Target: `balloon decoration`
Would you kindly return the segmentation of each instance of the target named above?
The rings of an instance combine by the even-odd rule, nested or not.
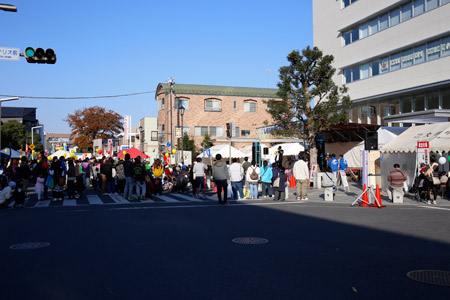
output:
[[[62,146],[58,149],[63,150],[65,148]]]
[[[167,153],[164,155],[168,158],[170,155],[171,154]]]
[[[5,149],[5,153],[9,152],[8,151],[8,149]]]
[[[275,156],[277,153],[277,151],[274,151]]]
[[[32,150],[33,155],[35,152],[35,150]]]
[[[176,154],[177,150],[176,149],[172,149],[172,153],[175,154]]]
[[[98,153],[101,154],[104,152],[100,149],[99,151],[98,149]]]
[[[97,154],[99,151],[99,149],[96,149]]]
[[[63,156],[66,157],[66,153],[64,153]]]
[[[126,156],[127,152],[125,150],[122,152],[124,156],[125,154]]]
[[[106,152],[109,154],[112,152],[108,151]]]
[[[70,157],[74,157],[74,153],[72,151],[70,154]]]
[[[440,157],[438,161],[440,165],[444,165],[445,164],[447,160],[446,161],[445,157]]]

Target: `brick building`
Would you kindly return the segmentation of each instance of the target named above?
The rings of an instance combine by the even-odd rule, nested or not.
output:
[[[264,126],[264,121],[271,123],[271,117],[267,110],[267,103],[263,102],[272,99],[279,99],[277,95],[277,89],[199,85],[177,84],[172,85],[172,98],[170,94],[170,85],[166,83],[159,83],[154,97],[158,104],[158,124],[159,144],[163,145],[172,141],[175,149],[178,141],[175,135],[177,126],[181,128],[183,122],[183,132],[194,138],[196,147],[201,148],[200,144],[203,140],[203,136],[207,133],[213,139],[222,139],[226,137],[226,123],[234,121],[236,128],[236,137],[243,138],[241,143],[235,141],[237,149],[250,143],[246,138],[256,138],[257,132],[256,128]],[[178,108],[182,106],[186,109],[182,119]],[[170,125],[172,120],[172,130]],[[215,142],[219,144],[225,142]],[[171,149],[163,149],[166,151]]]

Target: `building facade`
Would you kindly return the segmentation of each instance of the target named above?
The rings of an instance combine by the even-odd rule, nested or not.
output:
[[[272,119],[267,110],[267,100],[274,99],[279,99],[277,95],[277,89],[215,86],[203,85],[173,84],[171,92],[170,85],[166,83],[160,83],[157,88],[154,99],[158,102],[158,136],[161,152],[171,150],[171,147],[165,147],[168,141],[175,149],[179,140],[176,134],[178,128],[178,135],[186,134],[195,140],[195,146],[199,149],[206,133],[213,139],[221,139],[226,138],[226,123],[235,122],[235,137],[250,138],[256,138],[257,128],[263,126],[266,120],[270,123]],[[184,116],[180,116],[180,106],[185,108]],[[237,146],[245,146],[245,142]],[[225,142],[216,142],[220,144]]]
[[[334,55],[334,66],[337,71],[333,79],[339,85],[345,84],[349,89],[349,94],[353,102],[352,108],[348,111],[350,122],[386,126],[409,126],[417,124],[448,121],[450,116],[450,0],[320,0],[313,0],[313,10],[314,44],[326,54]]]

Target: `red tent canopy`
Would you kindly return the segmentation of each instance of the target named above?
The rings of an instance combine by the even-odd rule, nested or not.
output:
[[[136,148],[129,148],[131,149],[126,149],[122,151],[119,151],[118,156],[118,158],[125,158],[125,154],[123,153],[125,150],[128,155],[129,153],[131,158],[135,158],[139,156],[142,158],[148,158],[150,157]]]

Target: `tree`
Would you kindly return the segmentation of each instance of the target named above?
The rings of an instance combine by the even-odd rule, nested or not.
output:
[[[98,138],[107,139],[113,138],[123,130],[122,121],[122,116],[115,112],[98,106],[93,106],[95,107],[85,108],[82,110],[76,110],[74,114],[69,114],[65,120],[68,123],[72,130],[71,134],[76,137],[73,144],[77,146],[81,149],[88,149],[93,147],[93,140]]]
[[[208,133],[207,132],[204,136],[202,143],[201,141],[201,146],[204,146],[205,148],[209,148],[214,145],[213,144],[210,137]]]
[[[286,57],[290,65],[281,67],[279,71],[278,95],[282,100],[268,100],[269,112],[273,119],[273,123],[276,127],[276,133],[294,137],[306,139],[310,147],[311,164],[317,164],[317,152],[315,141],[320,132],[329,130],[334,125],[349,122],[344,110],[351,106],[350,96],[346,95],[348,89],[345,85],[340,87],[335,84],[332,78],[336,71],[331,65],[334,59],[333,55],[325,55],[315,46],[312,50],[309,46],[300,53],[298,50],[293,51]]]
[[[183,151],[190,151],[192,155],[192,158],[195,158],[196,152],[195,143],[194,139],[189,138],[188,134],[186,132],[183,137]],[[181,150],[180,148],[177,150]],[[181,146],[180,144],[179,147]]]
[[[21,145],[25,145],[27,134],[25,125],[15,120],[14,120],[3,123],[1,129],[1,139],[2,145],[1,149],[12,146],[10,148],[17,150],[21,148]]]

